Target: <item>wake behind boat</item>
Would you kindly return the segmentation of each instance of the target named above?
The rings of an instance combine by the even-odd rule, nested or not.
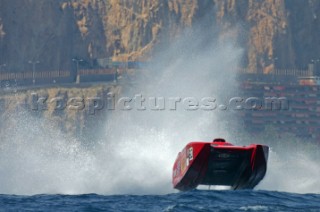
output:
[[[192,142],[186,145],[186,146],[178,155],[173,167],[173,177],[172,182],[174,188],[183,191],[194,189],[199,185],[214,185],[231,186],[232,189],[252,189],[264,178],[267,168],[267,163],[269,150],[268,146],[257,144],[252,144],[248,146],[236,146],[225,141],[224,139],[219,138],[212,141],[214,142]]]

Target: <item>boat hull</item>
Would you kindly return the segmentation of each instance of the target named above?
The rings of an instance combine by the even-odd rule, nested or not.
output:
[[[179,190],[184,191],[193,189],[200,185],[218,185],[229,186],[233,189],[252,189],[264,178],[267,168],[268,151],[269,149],[267,146],[255,144],[245,147],[213,143],[199,142],[193,142],[188,144],[178,156],[173,168],[173,187]]]

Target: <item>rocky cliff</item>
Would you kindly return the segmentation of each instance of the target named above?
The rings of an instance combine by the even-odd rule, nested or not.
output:
[[[15,90],[17,91],[3,89],[0,93],[0,135],[8,135],[7,129],[13,129],[26,128],[33,126],[41,131],[43,127],[57,129],[65,134],[79,139],[88,141],[97,140],[101,134],[105,129],[105,124],[106,118],[111,114],[112,110],[108,109],[107,100],[109,93],[118,94],[120,89],[118,86],[110,85],[90,85],[74,87],[66,86],[27,89]]]
[[[217,31],[222,39],[227,34],[233,37],[246,50],[241,65],[254,72],[262,71],[267,72],[274,68],[305,68],[310,61],[319,59],[320,47],[320,40],[319,31],[320,1],[314,0],[303,1],[299,0],[171,0],[164,1],[160,0],[50,0],[43,1],[37,0],[1,0],[0,5],[0,64],[7,64],[5,68],[11,71],[27,70],[32,68],[28,61],[41,61],[36,67],[43,70],[58,69],[63,70],[72,68],[72,58],[83,58],[89,63],[94,59],[112,57],[117,60],[143,60],[151,57],[154,49],[157,45],[161,46],[169,43],[187,28],[191,28],[204,21],[207,27],[202,30]]]

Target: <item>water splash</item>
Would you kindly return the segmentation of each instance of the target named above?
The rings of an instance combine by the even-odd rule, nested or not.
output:
[[[139,111],[135,110],[127,111],[116,111],[109,115],[103,141],[97,141],[89,148],[75,140],[62,134],[50,124],[50,121],[37,119],[23,112],[19,114],[12,114],[13,128],[7,130],[0,145],[0,193],[19,194],[58,193],[76,194],[83,193],[116,194],[125,194],[129,193],[140,194],[156,193],[157,194],[173,192],[171,184],[171,168],[177,154],[189,140],[211,140],[213,136],[231,138],[227,127],[220,116],[224,116],[228,113],[217,111],[189,111],[179,108],[175,111]],[[166,97],[172,96],[200,98],[210,96],[221,100],[235,84],[233,69],[237,64],[242,51],[231,44],[207,43],[206,47],[200,46],[201,34],[188,34],[169,48],[159,53],[158,60],[149,67],[150,72],[145,74],[151,77],[138,79],[136,86],[123,93],[123,95],[129,95],[141,93],[145,96]]]
[[[285,136],[277,143],[272,142],[278,138],[262,137],[253,139],[251,135],[239,133],[240,127],[235,132],[225,120],[230,121],[230,117],[226,111],[188,111],[181,109],[174,111],[139,111],[135,110],[127,111],[116,111],[110,114],[106,122],[106,129],[103,135],[104,139],[95,143],[89,148],[73,138],[67,137],[54,127],[50,121],[36,118],[25,112],[10,114],[11,128],[6,129],[0,144],[0,193],[17,194],[61,193],[66,194],[94,193],[105,194],[160,194],[174,192],[171,185],[171,168],[177,154],[189,140],[211,140],[213,136],[224,137],[228,140],[240,144],[259,142],[269,144],[273,149],[270,153],[267,175],[256,189],[274,190],[302,193],[318,193],[320,189],[318,178],[320,168],[315,159],[319,152],[314,148],[306,149],[301,141],[295,143],[289,138]],[[176,96],[184,97],[189,96],[200,98],[206,96],[212,96],[220,100],[229,94],[235,84],[234,73],[230,73],[236,65],[241,54],[241,50],[231,45],[222,45],[212,44],[206,51],[193,47],[186,52],[194,52],[196,60],[190,60],[187,53],[177,53],[183,43],[188,43],[188,37],[184,42],[180,42],[170,50],[165,51],[166,57],[176,59],[168,63],[155,63],[149,74],[150,78],[139,79],[135,87],[122,94],[129,95],[140,93],[146,96],[161,96],[165,97]]]
[[[180,107],[175,111],[164,110],[164,111],[139,110],[121,111],[117,110],[108,115],[103,140],[96,141],[89,147],[72,138],[68,137],[55,128],[50,121],[36,118],[23,111],[10,115],[11,126],[1,135],[0,152],[0,193],[17,194],[61,193],[66,194],[94,193],[105,194],[160,194],[174,192],[171,185],[171,169],[176,156],[188,141],[195,140],[209,141],[214,137],[224,137],[235,144],[256,143],[268,143],[272,148],[277,145],[272,141],[279,139],[267,137],[254,138],[250,135],[238,132],[245,130],[241,128],[234,130],[231,124],[234,117],[227,111],[216,110],[212,111],[187,111]],[[215,97],[220,104],[234,94],[234,89],[236,85],[234,69],[237,65],[242,51],[231,43],[222,43],[216,42],[203,44],[203,38],[200,34],[183,36],[169,48],[160,52],[155,58],[157,58],[143,75],[137,79],[134,87],[129,87],[122,95],[132,97],[136,94],[141,94],[146,97],[150,96],[161,97],[194,97],[199,99],[203,97]],[[320,167],[314,159],[315,155],[319,155],[315,148],[307,149],[302,148],[304,144],[292,143],[290,138],[285,137],[280,141],[284,144],[270,152],[268,171],[264,180],[258,185],[258,189],[285,191],[301,193],[319,192],[320,186],[318,179]]]

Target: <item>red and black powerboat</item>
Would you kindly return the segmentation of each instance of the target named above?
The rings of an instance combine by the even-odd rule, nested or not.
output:
[[[212,141],[214,142],[191,142],[179,153],[173,167],[173,177],[172,182],[174,188],[183,191],[194,189],[199,185],[218,185],[229,186],[233,189],[253,189],[264,177],[266,173],[269,148],[268,146],[257,144],[252,144],[248,146],[236,146],[225,141],[224,139],[219,138]]]

